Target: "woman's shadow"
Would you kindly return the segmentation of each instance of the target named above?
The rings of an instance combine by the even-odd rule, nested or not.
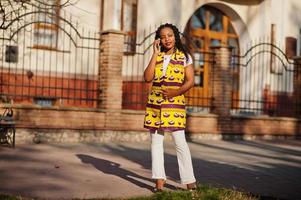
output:
[[[153,191],[153,187],[140,181],[135,179],[140,179],[148,181],[153,182],[153,180],[139,175],[128,170],[121,168],[121,164],[107,160],[102,159],[93,157],[88,155],[80,154],[76,154],[77,157],[84,163],[93,165],[95,168],[104,173],[114,175],[124,179],[142,188],[145,188],[151,191]],[[168,188],[173,189],[174,186],[171,186],[167,185]]]

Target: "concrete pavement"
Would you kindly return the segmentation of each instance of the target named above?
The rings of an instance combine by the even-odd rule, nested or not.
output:
[[[150,159],[149,142],[129,143],[78,144],[37,144],[17,145],[15,149],[0,147],[0,193],[6,193],[46,199],[97,198],[110,198],[142,196],[152,194],[151,189],[153,185],[150,172],[151,161]],[[270,196],[292,200],[301,199],[301,140],[273,140],[265,141],[261,140],[245,141],[200,140],[189,143],[192,155],[196,178],[199,182],[221,187],[232,188],[265,196]],[[174,189],[180,187],[177,163],[174,147],[172,141],[165,141],[165,163],[168,180],[168,189]]]

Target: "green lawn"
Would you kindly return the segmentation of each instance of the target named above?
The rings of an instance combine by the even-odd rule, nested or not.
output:
[[[204,200],[258,200],[259,198],[236,191],[232,190],[226,189],[215,188],[207,186],[201,186],[192,194],[191,192],[185,191],[180,191],[164,192],[155,194],[149,197],[133,198],[127,200],[189,200],[193,199]]]
[[[251,195],[245,194],[241,192],[236,191],[227,189],[214,188],[209,186],[203,186],[203,185],[197,189],[193,194],[187,191],[165,191],[161,193],[157,193],[151,196],[147,197],[141,197],[126,199],[117,199],[120,200],[189,200],[193,199],[204,200],[258,200],[260,199]],[[8,195],[0,194],[0,200],[28,200],[31,198],[26,198],[19,196],[12,196]],[[96,200],[98,199],[93,199]]]

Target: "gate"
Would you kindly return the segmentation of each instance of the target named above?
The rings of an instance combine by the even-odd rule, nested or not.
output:
[[[237,90],[236,95],[232,96],[233,103],[232,105],[233,113],[240,114],[263,115],[295,117],[297,112],[297,101],[294,97],[294,82],[298,79],[296,71],[296,65],[292,59],[288,57],[280,47],[265,41],[258,41],[260,42],[250,44],[245,52],[240,55],[238,50],[233,50],[232,61],[231,67],[232,65],[233,74],[239,75],[239,84],[233,85],[233,90]]]
[[[6,21],[2,23],[0,31],[0,80],[1,84],[0,89],[1,97],[3,102],[12,102],[22,104],[36,104],[41,106],[86,107],[96,107],[99,100],[98,97],[99,50],[100,36],[97,30],[90,30],[80,27],[79,22],[75,21],[70,13],[67,12],[59,6],[50,5],[41,3],[40,5],[26,5],[26,8],[17,10],[17,14],[6,15]]]

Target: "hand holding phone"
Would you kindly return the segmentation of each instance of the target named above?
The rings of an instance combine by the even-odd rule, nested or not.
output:
[[[153,44],[154,52],[155,53],[160,53],[161,49],[160,43],[160,39],[156,39]]]

